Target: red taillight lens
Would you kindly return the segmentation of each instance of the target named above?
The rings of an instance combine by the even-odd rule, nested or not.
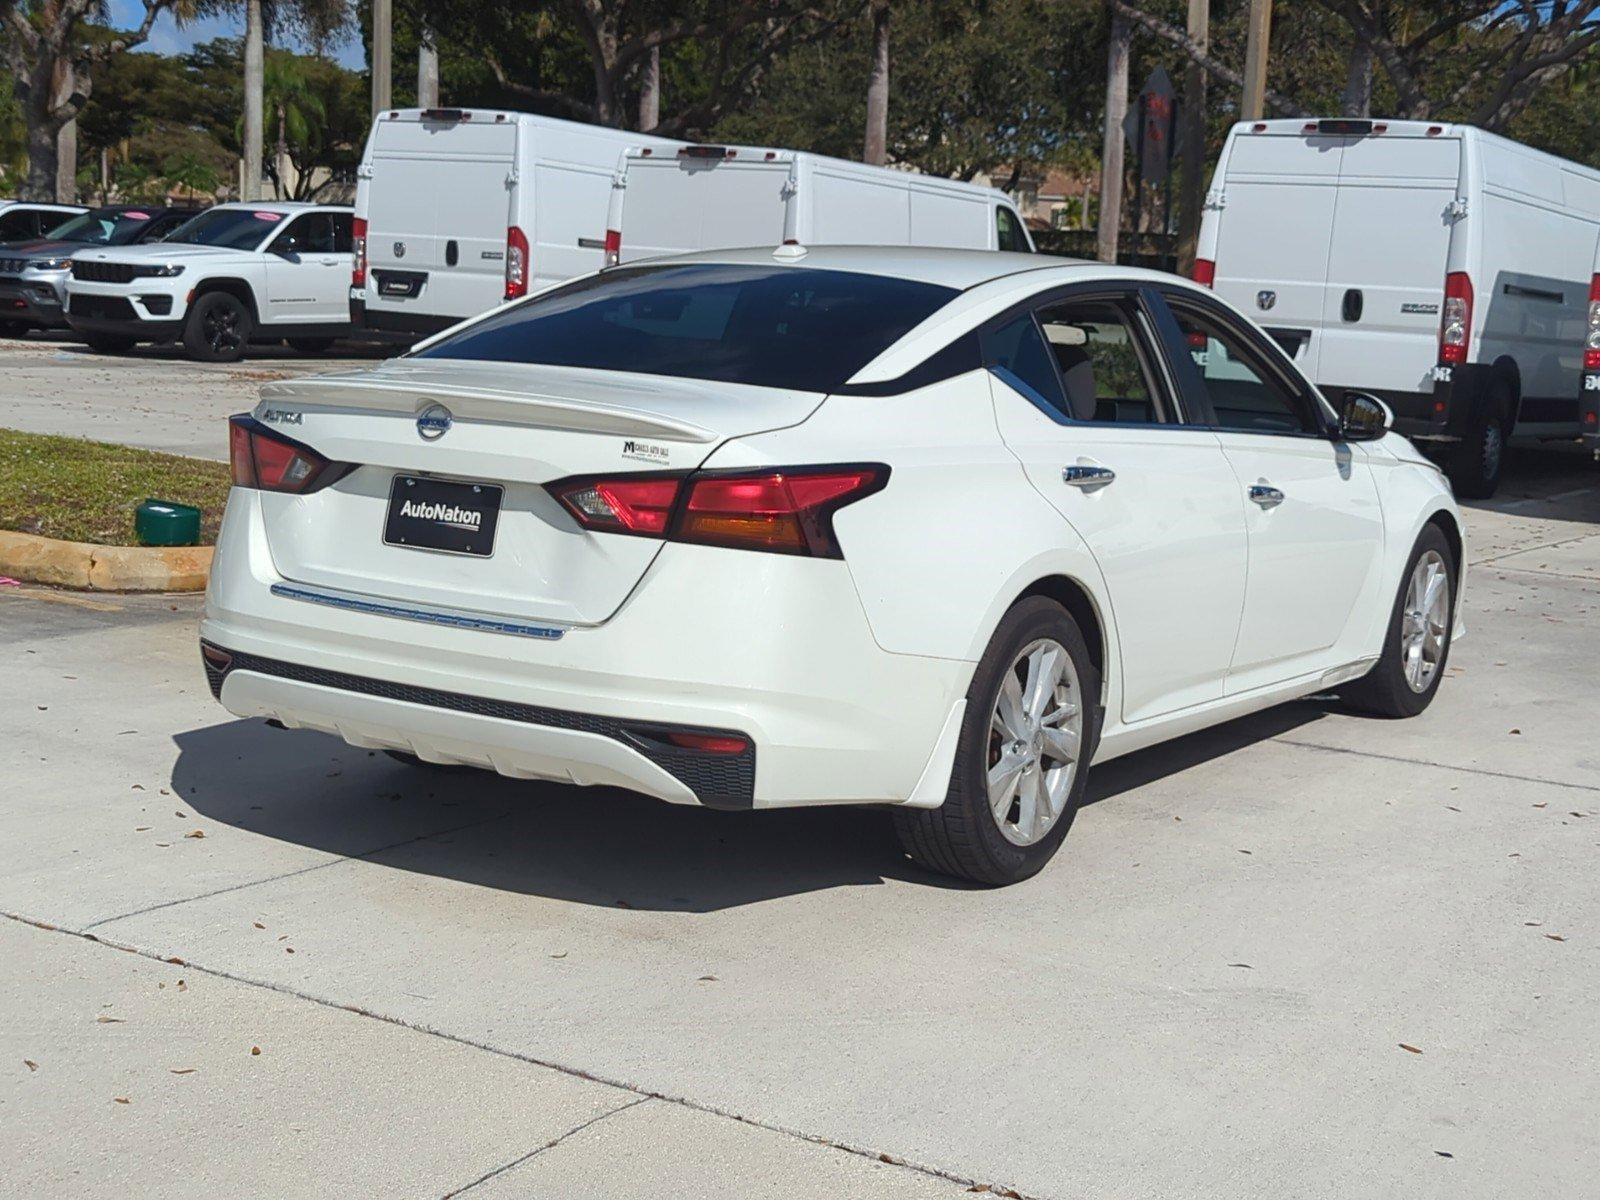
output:
[[[1600,370],[1600,273],[1592,276],[1587,317],[1587,326],[1584,347],[1584,370]]]
[[[608,229],[605,234],[604,245],[604,265],[608,267],[619,265],[620,260],[620,250],[622,242],[622,236],[620,230]]]
[[[1213,287],[1215,276],[1215,261],[1196,258],[1191,273],[1192,280],[1198,284],[1207,287]]]
[[[745,751],[749,744],[746,738],[728,735],[703,734],[673,731],[664,735],[666,741],[676,747],[721,755],[738,755]]]
[[[507,231],[506,246],[504,298],[508,300],[520,298],[527,294],[529,283],[529,245],[526,235],[519,227],[510,226]]]
[[[230,457],[233,485],[279,492],[306,493],[331,483],[349,469],[347,464],[334,463],[307,447],[275,433],[248,416],[230,417]]]
[[[366,279],[368,265],[367,254],[367,220],[357,217],[352,220],[352,239],[353,261],[351,279],[351,287],[364,288]]]
[[[1473,290],[1469,276],[1463,272],[1451,272],[1446,278],[1444,303],[1441,316],[1440,337],[1440,362],[1453,365],[1465,363],[1468,357],[1473,300]]]
[[[887,482],[889,467],[873,465],[685,476],[667,474],[563,481],[551,484],[549,489],[585,528],[693,543],[820,557],[843,557],[832,530],[832,516],[839,508],[880,490]]]

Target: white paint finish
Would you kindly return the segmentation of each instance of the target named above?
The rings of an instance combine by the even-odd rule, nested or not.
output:
[[[1284,492],[1284,502],[1267,509],[1247,501],[1242,506],[1248,533],[1249,583],[1227,685],[1228,693],[1246,691],[1310,672],[1336,667],[1360,655],[1355,640],[1364,634],[1372,612],[1385,611],[1394,598],[1382,567],[1385,551],[1384,515],[1363,450],[1317,438],[1221,432],[1217,436],[1235,478],[1236,494],[1243,498],[1250,485],[1267,484]]]

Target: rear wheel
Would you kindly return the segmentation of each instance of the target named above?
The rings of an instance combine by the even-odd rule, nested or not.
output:
[[[253,322],[247,308],[238,298],[227,292],[210,292],[198,298],[192,306],[184,328],[183,343],[190,357],[207,362],[232,362],[241,358],[253,328]]]
[[[329,337],[301,337],[287,339],[288,345],[298,353],[309,356],[319,355],[327,351],[333,344],[336,339]]]
[[[1078,625],[1060,605],[1040,596],[1019,602],[1005,617],[974,673],[947,795],[942,807],[932,810],[897,809],[892,815],[906,854],[925,868],[992,886],[1017,882],[1035,875],[1056,852],[1075,816],[1085,788],[1089,761],[1098,737],[1099,678]]]
[[[1447,461],[1447,472],[1457,496],[1470,499],[1486,499],[1493,495],[1498,487],[1503,470],[1506,440],[1509,432],[1513,400],[1511,388],[1503,379],[1492,384],[1482,421],[1455,448]]]
[[[92,351],[103,354],[125,354],[137,344],[137,339],[130,336],[98,333],[84,335],[84,340]]]
[[[1453,599],[1457,568],[1450,544],[1438,526],[1428,525],[1412,550],[1393,608],[1380,659],[1369,674],[1343,690],[1343,698],[1354,707],[1381,717],[1402,718],[1418,715],[1428,707],[1438,689],[1448,661],[1454,612]]]

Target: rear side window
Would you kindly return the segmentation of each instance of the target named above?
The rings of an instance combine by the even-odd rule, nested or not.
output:
[[[1066,398],[1049,349],[1032,315],[1025,314],[982,337],[985,362],[1004,382],[1052,415],[1065,419],[1073,415]]]
[[[958,294],[950,288],[881,276],[817,269],[693,263],[683,266],[610,270],[510,307],[418,353],[418,357],[543,364],[724,381],[818,392],[832,392],[899,338]]]

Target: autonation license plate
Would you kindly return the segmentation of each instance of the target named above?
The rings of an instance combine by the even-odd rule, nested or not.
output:
[[[392,483],[383,541],[391,545],[485,557],[492,554],[503,489],[498,485],[458,482],[399,474]]]

